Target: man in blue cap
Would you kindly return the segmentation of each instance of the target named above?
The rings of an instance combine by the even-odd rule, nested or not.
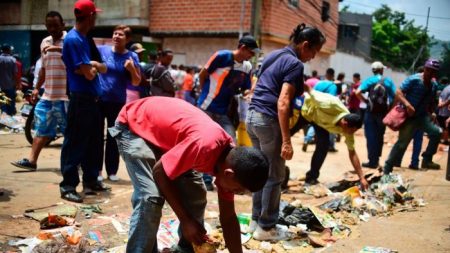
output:
[[[440,64],[438,60],[432,59],[428,59],[425,63],[423,73],[417,73],[408,77],[400,86],[396,93],[398,100],[406,106],[408,117],[403,126],[400,128],[398,140],[392,148],[384,167],[384,173],[387,174],[391,173],[394,165],[399,163],[400,160],[415,132],[419,129],[427,133],[429,138],[429,142],[425,152],[421,153],[423,158],[421,167],[425,169],[440,169],[440,165],[433,162],[432,157],[436,152],[438,147],[441,129],[432,122],[431,114],[434,110],[434,99],[436,95],[437,84],[435,80]]]

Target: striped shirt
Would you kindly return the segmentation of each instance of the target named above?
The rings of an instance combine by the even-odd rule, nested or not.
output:
[[[41,44],[42,62],[42,66],[45,70],[45,90],[42,99],[48,100],[50,101],[63,100],[67,101],[68,99],[66,92],[67,87],[66,70],[64,63],[62,59],[62,52],[44,52],[44,49],[51,45],[58,46],[62,47],[64,38],[67,33],[64,31],[63,36],[60,40],[54,42],[51,36],[46,37]]]

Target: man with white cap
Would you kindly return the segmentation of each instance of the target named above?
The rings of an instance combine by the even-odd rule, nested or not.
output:
[[[436,96],[437,84],[434,79],[436,76],[440,66],[439,60],[429,59],[425,63],[423,73],[417,73],[410,76],[401,84],[396,94],[398,99],[406,108],[408,117],[402,126],[399,131],[399,136],[397,141],[392,148],[384,167],[384,173],[387,174],[391,173],[394,165],[397,164],[406,149],[416,130],[422,130],[428,134],[429,142],[425,152],[421,153],[423,158],[421,167],[425,169],[440,169],[440,165],[433,162],[432,159],[437,150],[440,138],[441,131],[439,127],[434,124],[430,115],[434,110],[434,99]]]
[[[363,167],[374,168],[379,168],[379,158],[381,157],[384,140],[384,135],[386,127],[382,122],[384,117],[387,113],[395,97],[396,88],[392,80],[388,77],[384,77],[383,74],[385,67],[382,62],[376,61],[371,64],[372,71],[374,75],[364,80],[356,92],[356,95],[360,100],[368,105],[367,112],[364,116],[364,131],[367,142],[368,158],[368,162],[361,163]],[[368,91],[368,96],[366,97],[362,95]]]

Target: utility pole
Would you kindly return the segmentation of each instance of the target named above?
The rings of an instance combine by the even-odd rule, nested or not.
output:
[[[245,8],[246,0],[241,0],[241,6],[240,23],[239,34],[239,38],[240,40],[243,36],[243,32],[244,28],[243,29],[244,24],[245,12]]]
[[[255,38],[256,41],[260,42],[261,26],[261,14],[262,0],[252,0],[252,4],[251,23],[251,27],[250,31],[251,35]]]
[[[417,56],[413,62],[412,66],[410,68],[410,72],[414,74],[415,66],[423,51],[426,45],[422,45]],[[428,26],[430,11],[430,7],[428,7],[428,12],[426,22],[425,30],[425,34],[429,33],[428,32]]]

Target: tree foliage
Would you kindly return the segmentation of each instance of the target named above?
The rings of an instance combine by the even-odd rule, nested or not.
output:
[[[405,17],[405,13],[391,10],[387,5],[382,5],[382,7],[373,13],[374,21],[372,28],[372,45],[371,56],[374,60],[378,60],[392,67],[400,69],[408,70],[423,47],[420,57],[418,59],[416,66],[422,64],[429,56],[429,38],[425,30],[420,26],[414,26],[413,24],[414,20],[407,20]]]
[[[440,69],[439,74],[440,77],[445,76],[450,77],[450,51],[449,44],[444,44],[443,47],[444,50],[442,51],[441,60],[442,60]]]

